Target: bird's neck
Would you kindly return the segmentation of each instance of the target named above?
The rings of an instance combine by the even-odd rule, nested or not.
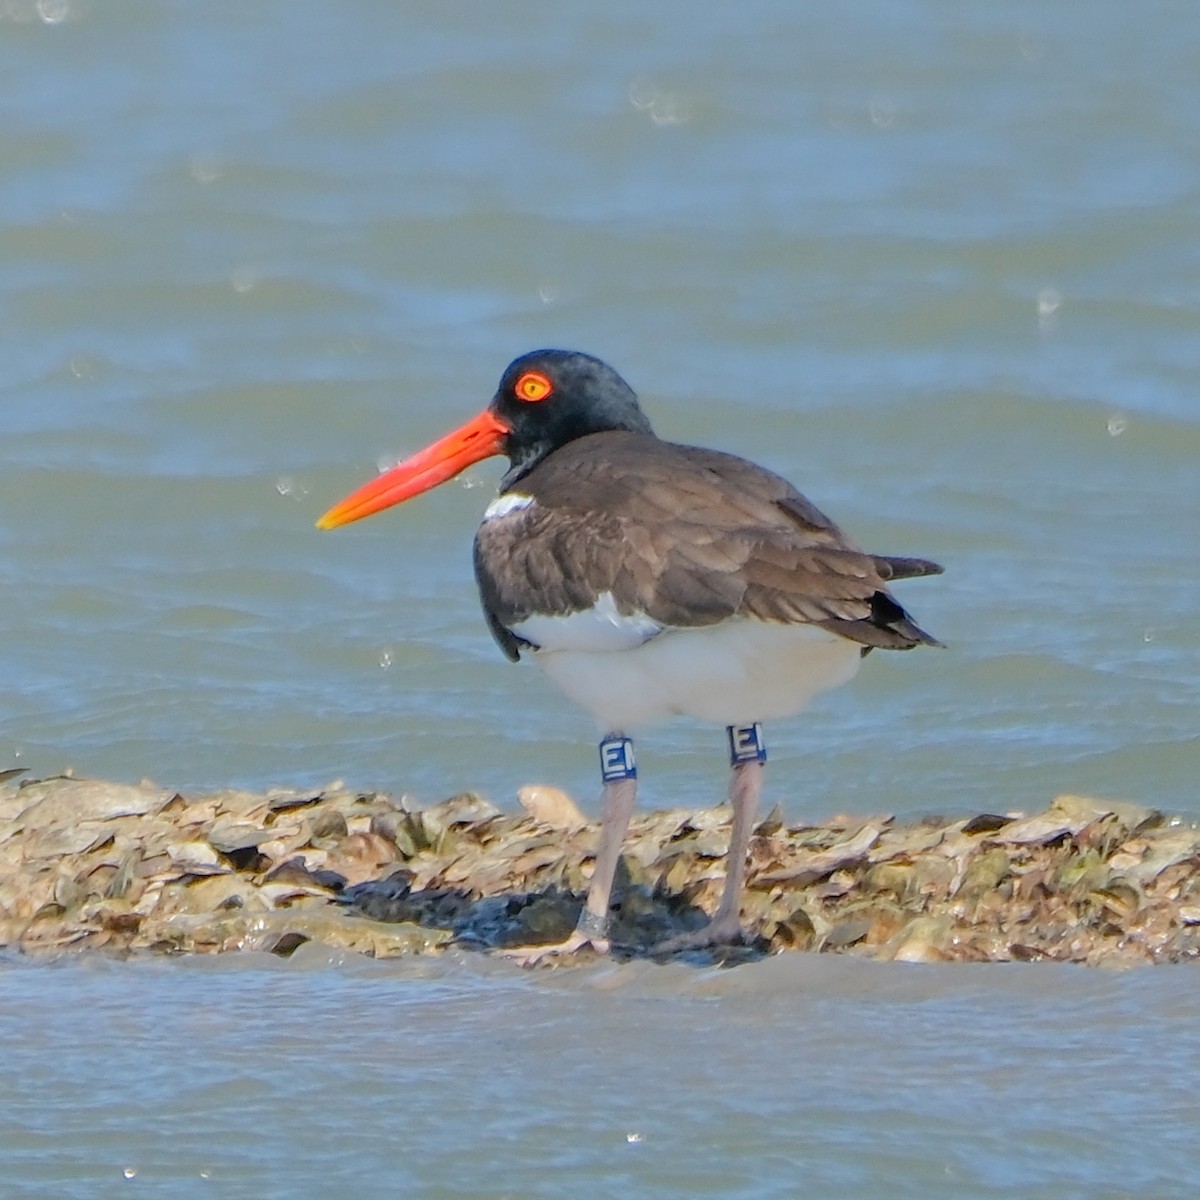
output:
[[[510,447],[510,467],[501,480],[499,491],[501,495],[509,491],[550,456],[587,438],[635,434],[653,439],[657,437],[646,422],[636,427],[616,427],[590,431],[563,442],[554,444],[542,443],[518,449],[515,454]]]

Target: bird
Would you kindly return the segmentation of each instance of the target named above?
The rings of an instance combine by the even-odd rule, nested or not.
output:
[[[675,716],[726,726],[730,755],[731,829],[723,893],[707,925],[659,943],[655,951],[674,952],[745,940],[739,908],[767,755],[763,723],[799,714],[817,694],[848,682],[873,649],[905,650],[942,644],[918,625],[888,589],[895,580],[940,574],[943,567],[927,559],[866,553],[782,476],[734,454],[660,440],[630,386],[610,365],[584,352],[544,348],[521,355],[506,368],[491,401],[479,415],[357,489],[318,518],[322,530],[346,525],[424,493],[485,458],[504,455],[510,464],[474,538],[474,570],[486,623],[503,653],[514,662],[526,656],[597,724],[602,782],[600,828],[592,879],[575,929],[562,941],[506,951],[526,965],[583,950],[610,951],[609,911],[614,877],[637,793],[635,734]]]

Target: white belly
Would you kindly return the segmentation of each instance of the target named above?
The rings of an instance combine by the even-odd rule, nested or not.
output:
[[[603,650],[569,648],[537,650],[531,658],[569,698],[593,716],[600,731],[631,733],[672,716],[685,715],[724,725],[770,720],[799,713],[816,694],[850,681],[861,663],[861,646],[814,626],[774,624],[750,619],[733,619],[710,627],[668,630],[632,648]]]

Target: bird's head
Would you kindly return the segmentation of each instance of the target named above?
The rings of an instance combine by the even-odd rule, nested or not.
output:
[[[411,498],[452,478],[472,464],[495,454],[508,457],[511,467],[501,483],[504,491],[551,453],[571,441],[588,434],[619,430],[647,433],[653,432],[631,388],[613,369],[599,359],[576,351],[538,350],[519,357],[508,366],[488,407],[478,416],[352,493],[319,518],[318,527],[328,529],[349,523]]]

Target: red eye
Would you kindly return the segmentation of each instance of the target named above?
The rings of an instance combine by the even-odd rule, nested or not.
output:
[[[547,376],[539,372],[529,371],[521,375],[514,386],[514,394],[523,401],[532,403],[544,400],[553,392],[553,385]]]

